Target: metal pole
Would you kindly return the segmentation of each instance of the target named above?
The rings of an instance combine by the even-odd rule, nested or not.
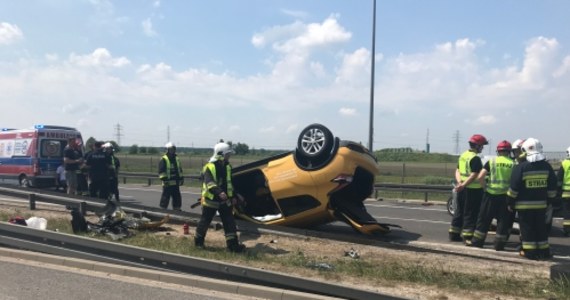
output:
[[[372,39],[371,72],[371,76],[370,99],[370,106],[369,129],[369,143],[368,147],[371,153],[373,151],[373,132],[374,98],[374,86],[375,76],[374,78],[375,72],[375,39],[376,17],[376,0],[373,0],[373,18]]]

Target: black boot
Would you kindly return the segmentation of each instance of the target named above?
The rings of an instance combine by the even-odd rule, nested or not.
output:
[[[461,237],[458,233],[451,233],[450,231],[449,236],[449,240],[455,242],[459,242],[463,241]]]
[[[470,246],[479,248],[483,248],[484,244],[484,241],[474,238],[471,241],[471,242]]]
[[[234,238],[226,241],[227,245],[227,249],[231,252],[238,253],[244,252],[246,247],[245,246],[245,245],[239,243],[237,239]]]
[[[497,251],[503,251],[505,247],[505,243],[504,241],[496,240],[494,242],[494,249]]]
[[[202,248],[206,247],[204,245],[204,238],[202,237],[195,237],[194,239],[194,243],[195,247]]]

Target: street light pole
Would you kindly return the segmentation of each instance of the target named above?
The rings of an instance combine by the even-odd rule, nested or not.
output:
[[[372,37],[372,42],[371,65],[371,75],[370,98],[370,105],[369,128],[369,143],[368,147],[371,153],[373,150],[373,130],[374,102],[374,98],[375,64],[375,39],[376,17],[376,0],[373,0],[373,14]]]

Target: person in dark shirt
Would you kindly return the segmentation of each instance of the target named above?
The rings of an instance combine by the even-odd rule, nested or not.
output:
[[[70,138],[67,145],[64,150],[64,167],[66,172],[67,190],[67,194],[71,195],[75,195],[77,192],[77,183],[78,185],[77,176],[77,172],[83,162],[79,141],[75,138]]]
[[[86,165],[89,171],[89,178],[91,182],[89,187],[90,197],[96,197],[107,200],[109,195],[109,173],[112,168],[111,159],[109,155],[103,151],[102,147],[103,143],[101,142],[94,142],[94,151],[87,157]]]

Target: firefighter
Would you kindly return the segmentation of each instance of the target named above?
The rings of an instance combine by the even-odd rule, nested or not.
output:
[[[545,216],[547,205],[555,199],[557,191],[557,179],[551,165],[546,161],[546,157],[543,153],[543,147],[539,140],[532,138],[528,138],[522,145],[522,149],[526,156],[526,161],[520,163],[513,168],[511,181],[507,196],[508,209],[511,211],[517,211],[519,218],[519,224],[521,232],[522,247],[519,254],[530,259],[546,259],[551,257],[547,231],[545,220]]]
[[[457,208],[452,219],[449,231],[449,240],[454,241],[464,241],[466,245],[470,245],[473,236],[480,207],[483,195],[483,191],[480,182],[476,179],[483,166],[480,158],[478,155],[488,143],[487,139],[483,135],[475,134],[469,139],[469,144],[470,148],[459,157],[458,164],[455,174],[455,179],[457,183],[455,187],[455,192],[457,192]]]
[[[110,156],[111,160],[111,169],[109,173],[109,179],[110,189],[109,187],[110,195],[110,199],[114,195],[116,201],[120,202],[118,186],[118,177],[120,166],[120,161],[114,154],[114,150],[113,146],[109,141],[103,145],[103,148],[108,155]]]
[[[516,165],[517,164],[526,161],[526,155],[522,150],[522,145],[525,140],[523,139],[516,139],[512,144],[512,153],[511,151],[512,157]]]
[[[486,163],[477,177],[484,191],[484,193],[475,231],[472,241],[472,246],[477,247],[483,247],[489,227],[493,219],[497,219],[497,227],[494,245],[495,250],[503,250],[510,230],[506,196],[509,187],[511,175],[514,164],[513,160],[510,156],[511,152],[511,143],[503,139],[497,146],[496,150],[497,156]]]
[[[557,174],[560,193],[562,201],[563,209],[563,229],[565,236],[570,235],[570,146],[566,150],[567,157],[562,162],[559,170]]]
[[[162,182],[162,193],[159,205],[163,209],[167,209],[172,196],[172,206],[173,210],[181,211],[181,199],[180,186],[184,184],[183,172],[180,161],[176,153],[176,147],[173,143],[169,142],[165,146],[165,153],[159,162],[158,169],[159,177]]]
[[[238,253],[245,251],[245,245],[239,243],[237,233],[237,229],[233,213],[234,192],[232,182],[232,170],[229,159],[233,151],[227,143],[221,142],[214,146],[214,152],[208,163],[205,164],[202,171],[203,178],[201,203],[202,205],[202,214],[196,229],[195,238],[195,247],[204,247],[204,241],[209,226],[216,212],[219,212],[223,225],[226,240],[227,250]]]

